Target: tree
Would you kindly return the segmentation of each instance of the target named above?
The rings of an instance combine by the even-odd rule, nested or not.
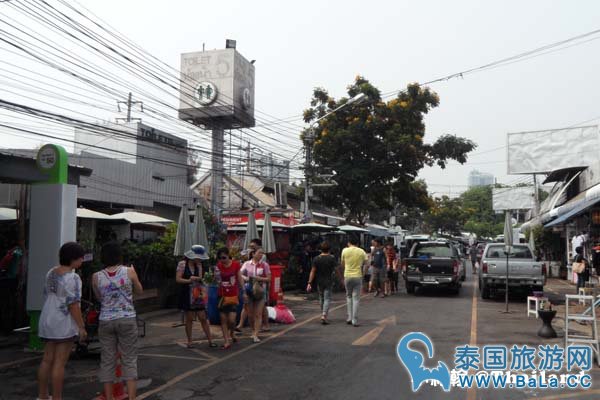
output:
[[[313,152],[314,166],[307,172],[311,175],[333,174],[332,180],[338,185],[319,190],[319,195],[325,204],[348,214],[347,219],[365,223],[371,209],[393,209],[398,203],[407,207],[427,208],[429,202],[423,194],[422,185],[414,183],[422,167],[436,165],[444,168],[450,159],[462,163],[466,162],[467,154],[477,146],[472,141],[451,135],[444,135],[431,145],[424,142],[425,131],[424,116],[440,103],[436,93],[427,88],[411,83],[391,101],[383,101],[379,90],[363,77],[358,76],[348,88],[347,93],[350,98],[362,92],[367,96],[365,101],[346,106],[320,121],[314,129],[315,142]],[[324,88],[315,88],[309,108],[304,111],[304,120],[309,123],[347,102],[348,98],[333,99]],[[304,131],[303,138],[310,132]]]
[[[431,230],[451,234],[460,234],[462,228],[466,221],[467,216],[463,209],[459,198],[451,199],[447,196],[441,196],[443,197],[434,199],[434,204],[425,216],[425,221]]]

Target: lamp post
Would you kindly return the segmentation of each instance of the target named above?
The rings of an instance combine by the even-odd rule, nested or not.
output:
[[[323,119],[331,115],[341,109],[351,104],[355,104],[363,100],[367,96],[363,93],[359,93],[340,106],[332,110],[314,121],[311,125],[304,139],[306,152],[305,159],[305,185],[304,208],[304,221],[309,222],[312,218],[312,213],[310,209],[310,198],[312,189],[310,182],[312,171],[311,173],[312,159],[312,149],[315,139],[315,128],[318,127],[318,122]]]

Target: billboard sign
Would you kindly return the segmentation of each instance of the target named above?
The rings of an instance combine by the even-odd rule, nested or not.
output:
[[[187,53],[181,54],[181,75],[179,113],[180,118],[209,128],[216,125],[224,129],[250,127],[255,126],[254,111],[254,84],[255,72],[254,65],[248,61],[232,47],[227,49]]]
[[[526,187],[504,188],[497,188],[493,189],[493,211],[518,210],[533,209],[535,204],[534,193],[534,186],[528,186]]]
[[[598,126],[586,126],[582,127],[512,133],[507,134],[507,148],[508,174],[524,174],[547,173],[555,170],[574,167],[587,167],[597,160],[597,152],[600,147],[600,135]]]

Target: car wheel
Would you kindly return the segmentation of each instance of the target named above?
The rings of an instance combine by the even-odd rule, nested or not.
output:
[[[485,283],[481,283],[480,290],[482,299],[489,299],[490,297],[490,291],[489,287],[486,286]]]
[[[412,283],[408,283],[407,281],[406,285],[406,289],[407,293],[412,294],[416,293],[415,292],[415,285]]]

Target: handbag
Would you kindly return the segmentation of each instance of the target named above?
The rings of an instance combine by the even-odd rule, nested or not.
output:
[[[238,296],[224,296],[220,298],[219,302],[218,307],[221,308],[225,306],[236,306],[239,304],[239,300]]]
[[[572,269],[575,273],[579,274],[585,271],[585,262],[574,262],[572,265]]]
[[[255,281],[252,285],[252,298],[255,300],[259,300],[263,299],[265,291],[260,282],[259,281]]]
[[[204,293],[202,286],[199,284],[192,284],[190,288],[190,307],[193,308],[201,307],[204,303],[204,298],[203,291]]]

